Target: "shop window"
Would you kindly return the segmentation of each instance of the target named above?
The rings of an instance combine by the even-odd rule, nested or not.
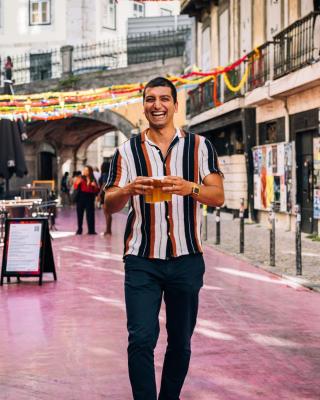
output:
[[[51,17],[50,13],[51,9],[51,1],[49,0],[29,0],[29,21],[30,25],[47,25],[51,24]]]
[[[136,1],[134,1],[133,6],[133,17],[137,18],[146,16],[145,15],[145,5],[140,2]]]
[[[283,118],[279,118],[279,119],[259,124],[259,145],[275,143],[284,142],[285,140],[285,119]]]
[[[116,0],[103,0],[103,27],[109,29],[115,30],[116,28]]]

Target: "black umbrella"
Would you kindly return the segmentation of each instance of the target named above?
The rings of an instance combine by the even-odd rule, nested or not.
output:
[[[8,181],[15,173],[18,177],[22,177],[28,172],[27,169],[24,154],[22,142],[26,137],[23,121],[20,120],[16,121],[12,121],[8,119],[1,119],[0,122],[0,177],[6,179],[8,190]]]

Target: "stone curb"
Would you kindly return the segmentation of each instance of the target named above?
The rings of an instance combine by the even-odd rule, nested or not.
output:
[[[226,250],[215,245],[211,243],[205,241],[202,243],[206,246],[214,248],[215,250],[219,252],[227,255],[232,256],[239,260],[244,261],[257,268],[265,271],[270,273],[274,275],[291,281],[298,286],[312,290],[320,293],[320,285],[315,285],[307,279],[293,276],[280,273],[276,271],[272,270],[273,266],[266,266],[257,262],[254,262],[243,255]]]

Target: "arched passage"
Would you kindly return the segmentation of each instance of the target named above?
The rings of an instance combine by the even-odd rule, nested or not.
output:
[[[57,161],[57,180],[59,183],[61,176],[61,170],[62,166],[68,159],[72,160],[73,169],[82,165],[85,160],[85,156],[86,150],[90,143],[99,137],[110,131],[119,130],[128,138],[131,136],[131,131],[137,127],[123,116],[110,110],[106,110],[102,112],[95,112],[89,116],[78,115],[71,118],[49,121],[36,121],[28,124],[27,129],[29,140],[29,145],[34,146],[38,146],[42,143],[47,143],[51,145],[56,149]],[[37,175],[41,176],[41,170],[37,171],[30,170],[30,178],[33,179]]]

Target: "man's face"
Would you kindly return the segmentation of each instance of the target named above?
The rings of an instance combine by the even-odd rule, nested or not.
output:
[[[148,88],[146,89],[144,103],[144,112],[146,117],[149,122],[150,126],[156,128],[163,128],[173,123],[173,119],[174,113],[178,112],[178,103],[175,104],[172,95],[170,87],[166,87],[158,86],[160,87]]]

